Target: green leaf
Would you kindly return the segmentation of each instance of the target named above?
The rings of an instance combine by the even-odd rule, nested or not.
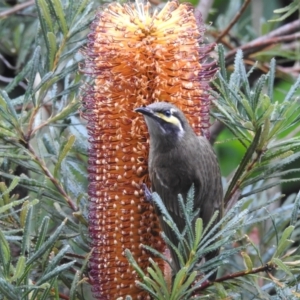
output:
[[[165,280],[164,275],[156,263],[153,259],[149,258],[149,260],[153,268],[147,268],[147,270],[154,280],[159,284],[163,294],[165,297],[169,297],[169,294],[168,287]]]
[[[241,175],[245,172],[246,166],[247,166],[255,151],[259,142],[261,134],[261,128],[259,128],[259,129],[256,133],[251,144],[248,148],[243,158],[230,183],[228,188],[227,189],[224,199],[224,204],[226,205],[230,199],[232,190],[240,179]]]
[[[288,226],[284,231],[279,241],[276,251],[273,256],[273,258],[276,258],[281,256],[282,254],[286,249],[288,247],[294,242],[290,240],[289,239],[294,229],[294,226]]]
[[[35,252],[42,246],[46,238],[48,230],[49,224],[50,219],[49,216],[45,216],[42,221],[41,225],[39,227],[38,235],[37,240],[35,246]]]
[[[124,252],[125,257],[127,258],[129,262],[133,267],[140,277],[143,278],[146,276],[142,269],[139,266],[135,260],[129,249],[125,249]]]
[[[218,296],[221,298],[219,299],[226,299],[228,295],[226,291],[226,290],[222,284],[215,282],[214,283],[214,287],[216,288]]]
[[[49,59],[48,65],[50,70],[53,70],[55,66],[54,65],[54,61],[56,56],[57,50],[56,37],[52,32],[48,32],[47,35],[48,43],[49,47],[48,56],[48,61]]]
[[[66,20],[64,15],[64,11],[60,0],[52,0],[51,3],[52,4],[57,18],[59,22],[59,24],[65,38],[66,38],[68,32],[68,28]]]
[[[274,13],[279,14],[286,12],[281,17],[267,21],[270,22],[279,22],[284,20],[290,16],[291,15],[298,10],[299,10],[299,2],[296,0],[295,0],[287,6],[285,7],[274,10]]]
[[[10,267],[11,255],[11,251],[8,243],[3,233],[0,228],[0,260],[3,272],[4,277],[7,279],[9,279],[10,275]],[[0,278],[1,280],[1,276]]]
[[[65,245],[55,256],[49,263],[45,271],[45,273],[49,273],[51,271],[55,269],[60,262],[64,257],[67,252],[68,251],[70,250],[70,246],[69,245]]]
[[[16,200],[8,204],[1,207],[0,208],[0,214],[1,214],[10,209],[13,207],[20,205],[28,198],[23,198],[25,199],[17,200]]]
[[[39,9],[41,13],[40,23],[41,22],[48,30],[46,31],[54,32],[53,27],[53,23],[50,12],[49,7],[46,1],[44,0],[36,0],[36,4]]]
[[[64,160],[68,153],[71,149],[75,141],[75,136],[73,135],[71,135],[68,140],[66,144],[64,146],[62,150],[59,154],[58,160],[55,166],[54,173],[54,177],[57,178],[58,176],[58,172],[61,166],[62,161]]]
[[[181,287],[187,276],[187,269],[188,268],[184,267],[179,270],[179,271],[176,275],[174,280],[172,288],[171,299],[176,299],[176,296],[178,292]]]
[[[46,121],[48,122],[44,123],[47,124],[53,123],[57,121],[65,119],[65,118],[70,116],[73,113],[77,111],[80,105],[79,101],[78,101],[74,98],[65,108],[53,117]]]
[[[21,277],[24,271],[26,263],[26,259],[25,256],[19,256],[16,267],[14,271],[13,277],[11,279],[12,282],[15,281]]]
[[[35,81],[36,78],[40,78],[40,74],[39,74],[38,70],[40,66],[40,62],[41,48],[40,46],[37,46],[33,54],[31,68],[29,75],[28,81],[28,85],[24,96],[24,103],[23,108],[24,110],[24,105],[28,103],[29,100],[32,100],[33,105],[36,106],[37,102],[36,104],[35,96],[32,92],[34,87]],[[43,0],[39,0],[41,1]]]
[[[160,285],[151,278],[147,276],[146,275],[143,279],[143,280],[149,287],[150,285],[153,291],[153,292],[150,294],[155,295],[156,300],[157,299],[162,299],[164,298],[164,294],[163,296]],[[147,271],[151,270],[154,271],[150,268],[147,268]],[[149,271],[150,275],[152,275],[151,274]],[[151,273],[153,274],[154,272]]]
[[[290,225],[292,226],[296,226],[296,224],[298,220],[298,213],[300,206],[300,190],[297,195],[295,200],[293,209],[290,220]]]
[[[201,218],[197,218],[195,224],[195,234],[194,245],[193,250],[196,251],[197,251],[198,246],[201,240],[203,229],[203,220]]]
[[[32,227],[33,217],[32,218],[33,211],[33,207],[29,205],[28,210],[26,209],[27,214],[26,215],[26,220],[24,226],[23,236],[22,240],[21,255],[24,256],[30,251],[30,244]]]
[[[51,250],[52,247],[58,238],[64,228],[65,224],[66,224],[67,220],[64,220],[61,225],[56,228],[56,229],[50,236],[43,244],[40,248],[31,255],[27,261],[26,264],[27,268],[29,266],[48,251]]]
[[[241,254],[243,258],[244,264],[247,270],[247,272],[250,272],[253,268],[253,264],[251,259],[249,255],[245,252],[241,252]]]
[[[285,262],[281,262],[283,261],[279,259],[274,257],[273,259],[272,257],[272,262],[274,262],[278,267],[280,269],[286,273],[291,276],[293,276],[292,272],[290,270],[284,263]]]
[[[7,112],[11,115],[6,120],[16,128],[20,127],[19,126],[18,120],[18,116],[14,107],[12,104],[11,100],[6,92],[6,91],[0,89],[0,104],[1,106],[6,108]]]
[[[189,287],[194,283],[197,275],[197,272],[195,271],[193,272],[192,272],[181,286],[177,292],[176,297],[176,299],[182,299],[182,296],[185,296]]]
[[[0,277],[0,296],[1,294],[3,295],[9,300],[13,300],[20,299],[20,298],[16,289],[15,286],[12,285],[7,281]]]
[[[77,288],[79,284],[80,276],[80,271],[77,270],[74,276],[71,286],[69,296],[69,300],[77,300],[76,296]]]
[[[54,269],[52,271],[48,272],[41,277],[36,283],[36,285],[40,285],[48,281],[52,278],[59,275],[61,273],[65,271],[75,264],[76,262],[77,261],[72,261],[58,266]]]
[[[21,209],[20,216],[20,224],[22,228],[24,228],[26,223],[26,220],[29,208],[29,203],[30,203],[27,199],[23,204]]]

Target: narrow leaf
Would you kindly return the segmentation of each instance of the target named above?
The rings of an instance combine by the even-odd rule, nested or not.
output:
[[[21,277],[23,273],[25,268],[26,260],[25,256],[20,256],[18,259],[16,267],[14,271],[14,274],[12,278],[11,279],[12,282],[15,281]]]
[[[68,28],[66,20],[64,15],[64,11],[60,0],[52,0],[52,5],[53,5],[56,16],[59,22],[60,27],[63,33],[64,37],[66,37],[68,32]]]
[[[237,183],[237,182],[240,178],[240,176],[244,173],[245,169],[256,149],[260,139],[261,131],[261,126],[258,131],[257,131],[253,140],[251,144],[248,148],[243,158],[228,187],[224,198],[224,202],[225,206],[230,199],[232,190]]]
[[[66,144],[64,146],[62,150],[59,154],[58,160],[55,166],[54,173],[54,177],[57,178],[58,176],[58,172],[61,166],[62,161],[64,160],[68,153],[71,149],[75,141],[75,136],[73,135],[71,135],[68,140]]]
[[[288,226],[284,231],[279,241],[278,246],[274,255],[272,256],[275,257],[280,257],[283,252],[284,251],[285,251],[288,246],[290,246],[292,242],[289,238],[291,235],[294,229],[294,226]]]
[[[292,272],[290,270],[284,263],[284,262],[279,259],[274,257],[272,260],[272,262],[274,262],[278,267],[280,269],[286,273],[291,276],[293,276]]]
[[[11,251],[8,243],[3,233],[0,228],[0,260],[3,272],[3,274],[8,280],[10,273],[10,267],[11,255]]]
[[[47,34],[47,38],[49,47],[48,56],[48,65],[50,70],[53,70],[55,68],[54,63],[54,61],[56,56],[57,50],[56,37],[52,32],[48,32]]]

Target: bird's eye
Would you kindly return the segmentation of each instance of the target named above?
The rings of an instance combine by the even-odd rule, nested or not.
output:
[[[170,110],[166,110],[164,113],[164,114],[166,117],[170,117],[172,114]]]

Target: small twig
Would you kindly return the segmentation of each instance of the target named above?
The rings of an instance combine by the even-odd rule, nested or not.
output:
[[[217,43],[221,41],[223,37],[227,35],[228,33],[238,20],[241,16],[251,1],[252,0],[246,0],[240,10],[233,19],[227,27],[217,38],[215,42]]]
[[[1,75],[0,76],[0,81],[7,83],[10,83],[14,78],[5,77]],[[27,85],[25,84],[26,83],[20,82],[17,84],[25,90],[27,89]]]
[[[259,39],[253,40],[253,41],[229,52],[226,56],[226,64],[231,64],[234,60],[235,55],[238,49],[242,49],[244,56],[248,56],[249,55],[272,45],[285,42],[290,42],[295,40],[300,39],[300,32],[284,36],[279,36],[263,39],[265,40]]]
[[[26,2],[21,4],[16,5],[13,7],[2,12],[0,12],[0,18],[3,18],[16,13],[19,11],[24,9],[32,5],[34,5],[35,1],[34,0],[30,0]]]
[[[11,69],[16,70],[17,68],[13,66],[6,60],[4,56],[0,53],[0,57],[1,61],[5,64],[7,68]]]
[[[297,21],[292,22],[277,29],[272,31],[271,32],[248,43],[227,53],[225,60],[227,65],[231,64],[234,60],[235,55],[238,49],[243,50],[243,54],[245,58],[251,54],[277,43],[290,42],[300,38],[300,32],[299,34],[300,26],[300,20],[295,20]],[[207,66],[213,68],[217,68],[217,62],[213,62]],[[290,34],[295,33],[296,34]]]
[[[245,275],[255,274],[261,272],[268,272],[268,273],[276,267],[273,265],[266,264],[266,265],[260,267],[254,268],[251,270],[245,270],[231,274],[226,275],[222,277],[218,278],[213,281],[208,281],[204,283],[198,288],[194,291],[194,295],[201,291],[202,291],[211,286],[215,284],[213,283],[219,282],[217,283],[222,282],[233,279],[238,277],[247,276]]]

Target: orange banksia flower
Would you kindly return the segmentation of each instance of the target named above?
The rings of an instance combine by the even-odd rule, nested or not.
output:
[[[202,134],[208,127],[209,114],[208,80],[215,72],[200,64],[207,53],[207,47],[198,45],[202,40],[203,28],[198,28],[192,7],[188,4],[180,4],[175,1],[170,1],[159,11],[152,9],[149,4],[127,4],[111,3],[105,10],[99,12],[96,19],[93,23],[86,50],[85,72],[94,78],[93,86],[87,90],[84,100],[86,111],[85,116],[88,121],[90,147],[89,152],[89,177],[90,183],[88,192],[90,197],[89,214],[89,230],[94,250],[90,263],[90,273],[93,280],[93,294],[99,299],[113,299],[130,295],[135,299],[147,299],[146,295],[135,286],[136,275],[122,253],[128,248],[143,269],[147,268],[150,254],[143,250],[140,244],[146,244],[162,252],[164,247],[159,234],[160,230],[158,221],[152,206],[144,200],[141,183],[150,185],[147,168],[148,150],[148,135],[146,126],[141,116],[134,112],[134,108],[149,104],[155,101],[169,101],[181,108],[197,132]]]

